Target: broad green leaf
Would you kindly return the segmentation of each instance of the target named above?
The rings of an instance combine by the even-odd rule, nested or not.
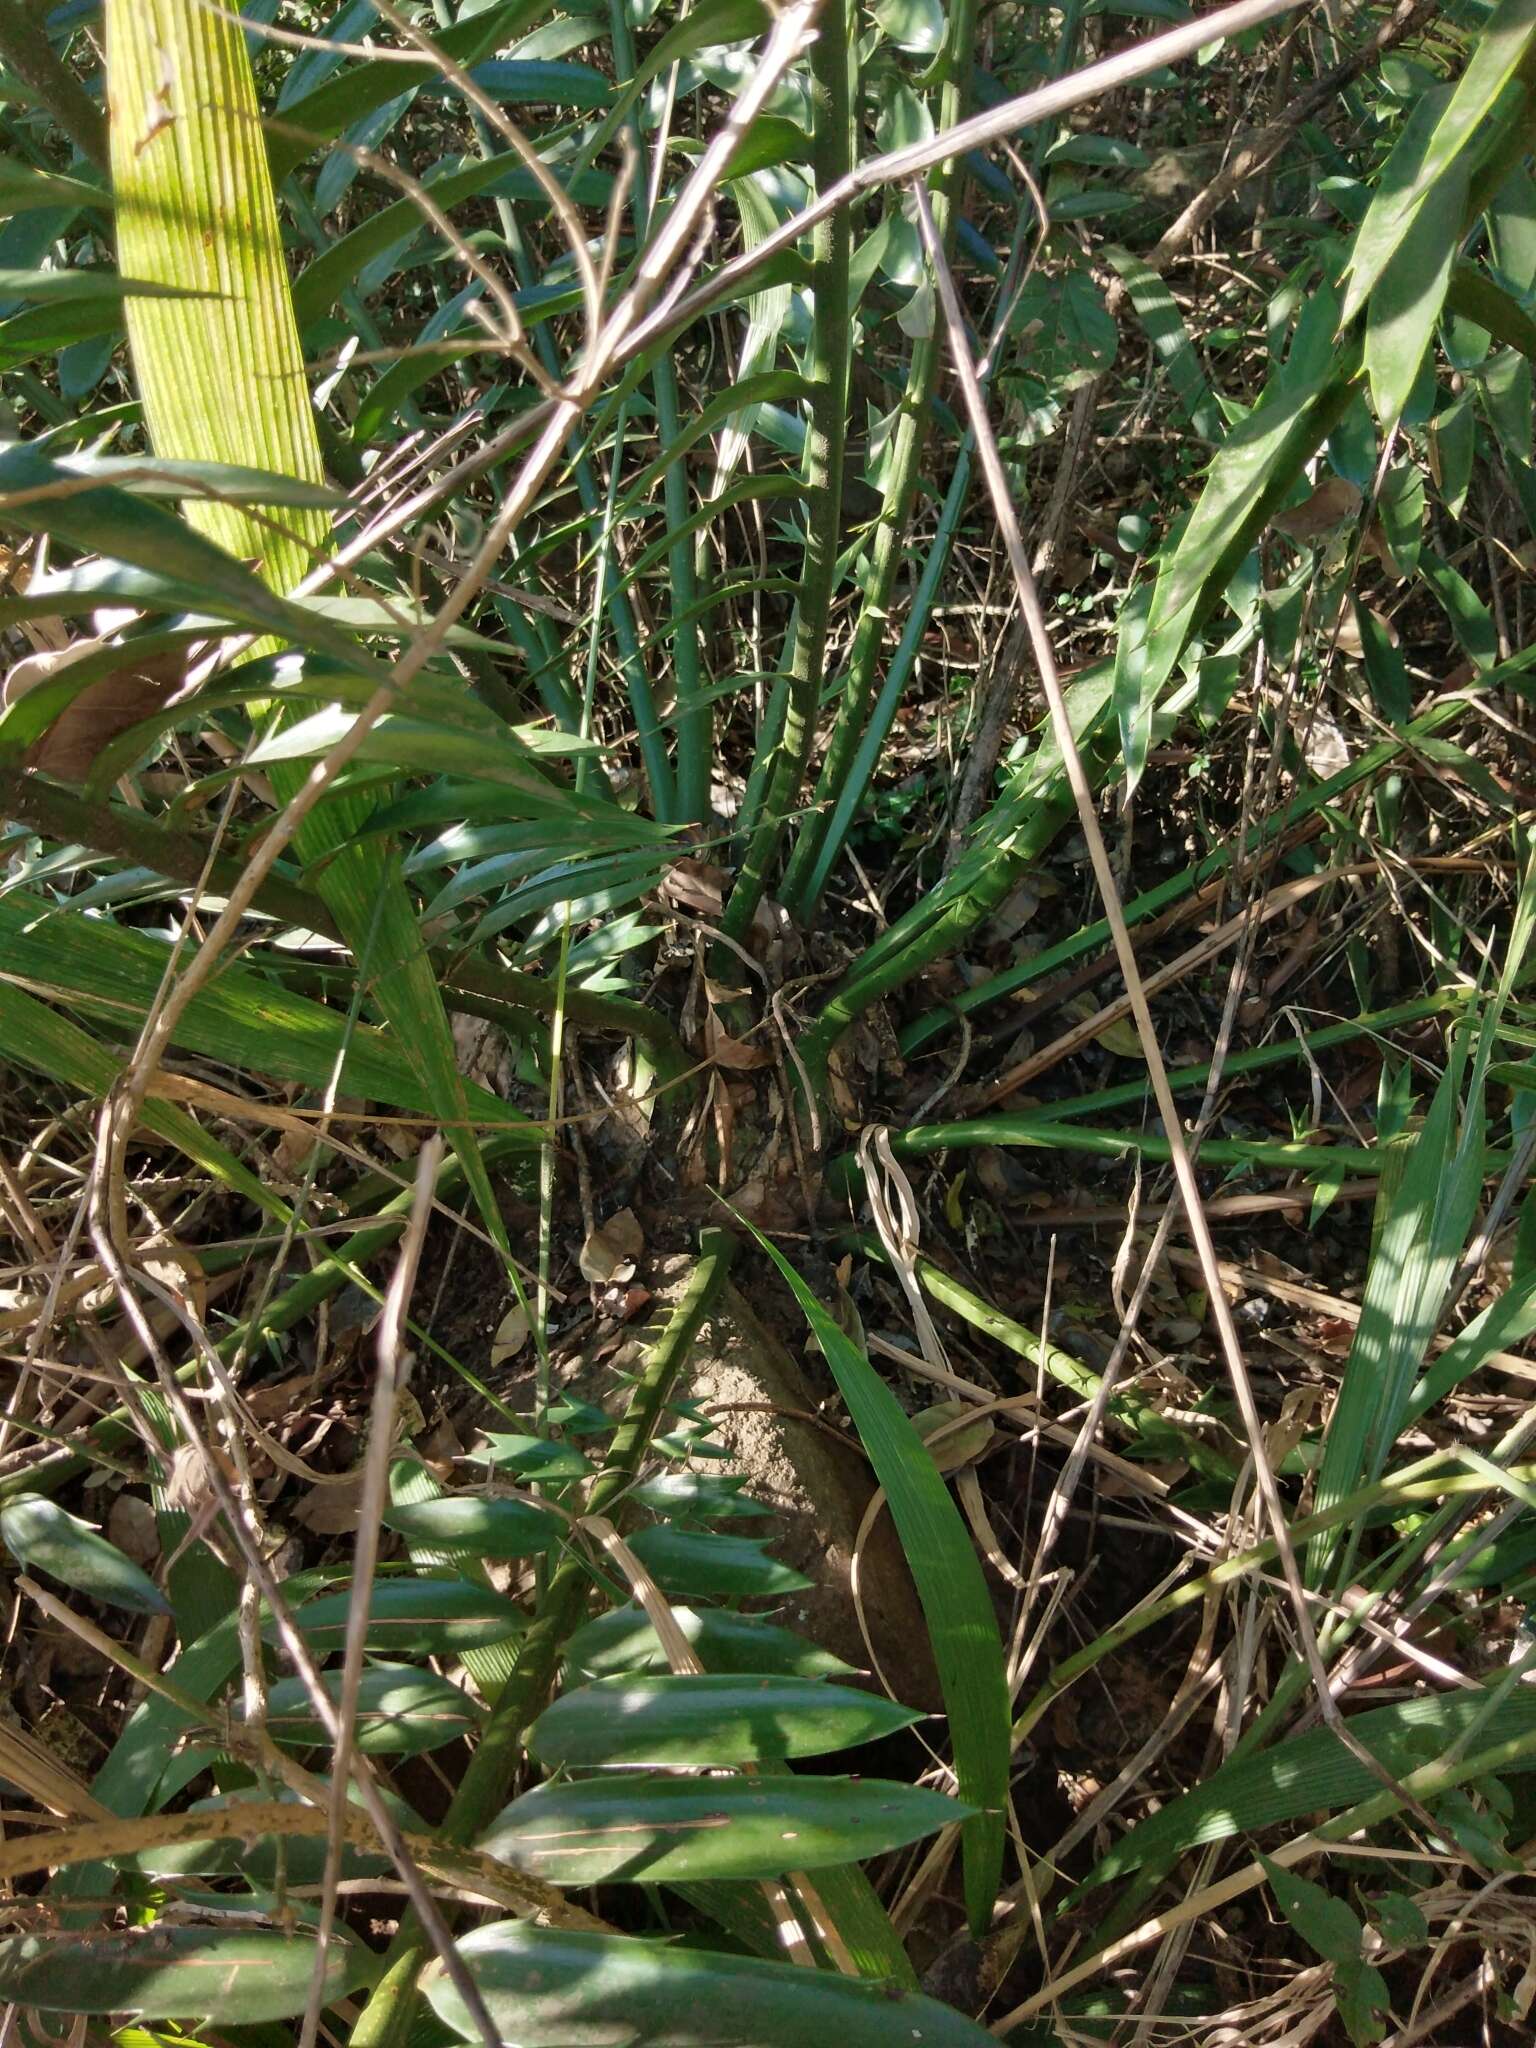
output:
[[[761,2048],[809,2048],[812,2043],[836,2043],[838,2048],[895,2048],[896,2043],[918,2043],[923,2048],[986,2048],[992,2036],[948,2006],[893,1985],[621,1936],[585,1935],[503,1921],[475,1930],[457,1945],[505,2038],[525,2048],[717,2048],[725,2042]],[[476,2030],[437,1960],[423,1972],[423,1987],[437,2017],[460,2039],[478,2040]]]
[[[1401,1176],[1384,1176],[1380,1198],[1382,1213],[1368,1271],[1361,1314],[1345,1365],[1339,1397],[1330,1419],[1314,1501],[1320,1512],[1380,1476],[1403,1421],[1412,1386],[1439,1322],[1447,1285],[1475,1216],[1482,1174],[1482,1108],[1475,1096],[1463,1109],[1464,1058],[1458,1053],[1449,1063],[1422,1128],[1414,1135]],[[1316,1584],[1340,1556],[1354,1555],[1346,1531],[1316,1538],[1308,1562]]]
[[[1429,426],[1435,473],[1442,502],[1451,518],[1459,519],[1464,509],[1471,480],[1477,432],[1471,392],[1463,391],[1435,415]]]
[[[110,271],[82,267],[65,270],[24,270],[0,268],[0,301],[25,300],[50,303],[91,299],[119,299],[132,295],[149,297],[182,298],[197,296],[196,289],[148,279],[138,279]]]
[[[1160,1867],[1192,1847],[1225,1840],[1318,1813],[1345,1809],[1379,1789],[1380,1780],[1328,1728],[1317,1727],[1226,1763],[1193,1788],[1138,1824],[1097,1863],[1080,1889],[1086,1892],[1148,1865]],[[1479,1749],[1536,1733],[1536,1689],[1516,1686],[1496,1702],[1482,1689],[1412,1699],[1351,1717],[1351,1734],[1397,1778],[1435,1760],[1476,1727]]]
[[[1397,423],[1416,381],[1438,321],[1462,237],[1467,189],[1466,167],[1458,161],[1431,187],[1371,293],[1366,318],[1365,362],[1377,415],[1385,432]]]
[[[1417,568],[1446,615],[1458,643],[1477,669],[1487,672],[1493,669],[1499,658],[1498,632],[1490,612],[1463,576],[1431,548],[1422,548]]]
[[[355,1728],[359,1753],[413,1755],[432,1750],[477,1731],[482,1717],[476,1704],[459,1688],[432,1673],[390,1663],[369,1664],[361,1674]],[[270,1688],[265,1719],[269,1734],[279,1743],[294,1747],[310,1747],[330,1742],[301,1678],[289,1677]],[[322,1674],[323,1688],[334,1706],[340,1701],[343,1673],[333,1670]]]
[[[765,1620],[718,1609],[673,1606],[671,1616],[707,1670],[720,1674],[763,1673],[807,1678],[852,1676],[855,1668],[790,1631]],[[637,1605],[611,1609],[578,1629],[566,1645],[568,1671],[587,1679],[633,1672],[665,1672],[670,1668],[666,1653],[648,1617]]]
[[[1302,465],[1290,458],[1326,387],[1326,378],[1294,384],[1282,374],[1246,418],[1233,427],[1213,461],[1199,500],[1169,561],[1158,578],[1149,621],[1151,636],[1177,626],[1190,612],[1205,585],[1229,551],[1232,541],[1259,507],[1289,490]]]
[[[285,90],[280,101],[281,128],[276,125],[267,145],[272,178],[279,183],[316,148],[411,89],[440,82],[438,69],[425,58],[418,64],[380,59],[353,64],[335,76],[340,60],[331,61],[323,52],[308,52],[309,59],[319,59],[303,71],[297,63],[289,77],[296,90]],[[482,8],[464,20],[433,30],[440,47],[461,66],[475,67],[493,51],[515,39],[547,11],[551,0],[503,0],[503,4]]]
[[[807,1576],[770,1556],[762,1543],[748,1538],[656,1525],[640,1530],[629,1538],[630,1547],[664,1591],[691,1597],[702,1595],[774,1596],[804,1590],[813,1583]]]
[[[24,212],[64,207],[96,206],[110,209],[113,197],[107,188],[74,176],[39,169],[10,157],[0,157],[0,218]]]
[[[555,1515],[526,1503],[509,1499],[447,1495],[410,1504],[393,1504],[384,1513],[384,1523],[415,1544],[430,1544],[449,1552],[464,1551],[482,1559],[511,1559],[543,1553],[558,1541],[563,1524]]]
[[[27,532],[50,533],[85,552],[102,554],[146,571],[184,591],[187,606],[232,623],[298,640],[302,644],[348,646],[347,640],[273,595],[241,562],[167,510],[108,485],[80,489],[60,460],[35,446],[16,442],[0,449],[0,519]],[[204,504],[196,510],[210,512],[223,509]]]
[[[635,1674],[601,1679],[559,1697],[538,1720],[529,1736],[529,1750],[546,1765],[573,1768],[632,1765],[738,1764],[828,1753],[882,1737],[919,1720],[921,1715],[877,1696],[810,1680],[759,1674],[685,1676]]]
[[[768,1878],[867,1858],[909,1843],[967,1816],[970,1811],[941,1794],[882,1780],[777,1775],[756,1777],[614,1777],[540,1786],[508,1807],[475,1846],[504,1862],[561,1885],[574,1886],[617,1880],[632,1882]]]
[[[1412,110],[1402,138],[1394,149],[1352,245],[1342,323],[1354,318],[1402,243],[1428,195],[1477,136],[1536,35],[1536,0],[1499,0],[1491,15],[1472,35],[1468,64],[1447,102],[1440,94],[1428,95]]]
[[[517,1605],[489,1588],[458,1578],[415,1577],[380,1579],[371,1589],[365,1646],[369,1654],[395,1656],[428,1655],[506,1641],[522,1635],[526,1620]],[[324,1595],[296,1610],[295,1625],[313,1651],[322,1655],[343,1649],[354,1598],[352,1591]],[[275,1625],[269,1622],[263,1632],[275,1641]]]
[[[22,1496],[0,1509],[0,1537],[20,1564],[40,1570],[71,1588],[101,1602],[133,1612],[170,1615],[171,1605],[149,1577],[117,1548],[51,1500],[40,1496]]]
[[[795,1295],[832,1372],[882,1487],[923,1607],[944,1696],[960,1796],[980,1811],[964,1827],[966,1904],[973,1932],[986,1926],[1000,1881],[1010,1764],[1011,1712],[1003,1649],[992,1599],[968,1530],[927,1448],[888,1386],[776,1248],[759,1238]]]
[[[1087,269],[1074,267],[1060,274],[1036,273],[1018,295],[1009,328],[1019,339],[1027,369],[1058,393],[1071,391],[1111,367],[1118,344],[1117,328],[1106,307],[1103,296]]]
[[[130,2013],[144,2019],[212,2020],[221,2026],[247,2025],[296,2017],[304,2011],[315,1964],[315,1946],[311,1937],[224,1927],[160,1925],[109,1933],[54,1932],[0,1937],[0,1998],[43,2011],[77,2017]],[[325,1963],[325,2000],[329,2004],[367,1981],[373,1966],[366,1952],[334,1936]]]
[[[130,496],[180,499],[207,497],[238,504],[331,509],[345,507],[345,495],[323,483],[286,476],[248,465],[194,460],[173,460],[150,456],[116,456],[93,454],[63,454],[56,460],[61,483],[72,478],[116,486]]]
[[[1333,1984],[1340,2014],[1353,2041],[1363,2045],[1379,2040],[1384,2030],[1380,2017],[1390,2006],[1387,1984],[1378,1969],[1363,1962],[1364,1927],[1345,1900],[1267,1857],[1260,1856],[1275,1899],[1288,1921],[1324,1960],[1334,1964]]]
[[[1164,280],[1136,255],[1113,245],[1103,252],[1126,284],[1132,304],[1185,415],[1196,432],[1212,442],[1219,442],[1225,435],[1225,424],[1178,308]]]

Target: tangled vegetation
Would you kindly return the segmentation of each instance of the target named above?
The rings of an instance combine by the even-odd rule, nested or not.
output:
[[[1536,1521],[1532,775],[1536,2],[833,0],[0,0],[0,632],[0,1224],[6,1246],[0,1524],[9,1652],[0,1733],[0,1991],[19,2042],[797,2048],[807,2043],[1517,2043],[1536,2009]]]

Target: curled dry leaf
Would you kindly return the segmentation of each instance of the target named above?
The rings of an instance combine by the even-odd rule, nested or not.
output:
[[[726,894],[730,884],[730,876],[723,868],[685,855],[667,867],[659,885],[658,894],[663,904],[707,918],[717,917],[723,909]]]
[[[1329,477],[1319,484],[1309,497],[1300,504],[1276,515],[1272,523],[1277,530],[1299,545],[1309,545],[1326,536],[1355,515],[1361,503],[1361,493],[1355,485],[1340,477]]]
[[[969,1420],[973,1413],[972,1404],[958,1400],[948,1400],[935,1403],[912,1418],[914,1427],[927,1446],[940,1471],[948,1473],[967,1465],[988,1450],[996,1431],[988,1418]]]
[[[579,1265],[583,1278],[593,1285],[606,1285],[626,1282],[633,1277],[636,1262],[644,1249],[644,1231],[630,1208],[625,1208],[617,1212],[588,1236],[580,1252]]]
[[[181,687],[186,657],[178,650],[135,660],[126,646],[124,665],[88,684],[57,716],[46,733],[27,752],[24,762],[64,781],[85,781],[98,755],[107,744],[159,708]],[[13,665],[0,695],[7,706],[83,658],[100,653],[107,644],[103,639],[88,639],[64,649],[32,655]]]
[[[727,1071],[744,1072],[759,1069],[770,1064],[770,1055],[762,1048],[734,1038],[721,1024],[715,1012],[711,1010],[705,1015],[704,1040],[706,1054],[711,1063]]]
[[[530,1336],[530,1326],[526,1306],[515,1301],[498,1326],[491,1343],[490,1364],[494,1369],[516,1357],[526,1345]]]

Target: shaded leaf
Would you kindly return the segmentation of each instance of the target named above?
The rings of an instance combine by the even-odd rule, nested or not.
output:
[[[789,1776],[668,1778],[648,1776],[542,1785],[507,1808],[476,1846],[500,1860],[564,1886],[618,1879],[631,1882],[772,1877],[866,1858],[906,1844],[967,1816],[968,1810],[939,1793],[876,1779]]]
[[[627,1675],[602,1679],[560,1696],[530,1731],[529,1750],[547,1765],[571,1768],[641,1764],[735,1764],[827,1753],[879,1738],[920,1719],[920,1715],[877,1696],[809,1680],[759,1674],[709,1675]]]
[[[808,1677],[853,1676],[853,1667],[788,1630],[761,1618],[721,1610],[672,1606],[671,1617],[707,1670],[720,1674],[762,1673]],[[593,1678],[632,1672],[665,1672],[670,1668],[665,1651],[645,1611],[634,1605],[612,1609],[576,1630],[566,1648],[567,1668],[578,1676]]]
[[[722,2041],[753,2044],[753,2048],[806,2048],[812,2042],[836,2042],[839,2048],[893,2048],[896,2042],[919,2042],[923,2048],[984,2048],[992,2037],[972,2021],[934,2000],[885,1984],[620,1936],[583,1935],[504,1922],[476,1929],[458,1947],[505,2038],[523,2048],[717,2048]],[[477,2030],[436,1960],[423,1973],[423,1986],[435,2013],[460,2039],[477,2039]]]
[[[0,1509],[0,1537],[20,1563],[42,1571],[75,1590],[107,1604],[133,1612],[170,1615],[172,1606],[151,1579],[118,1549],[51,1500],[41,1496],[22,1496]]]
[[[226,2026],[286,2019],[304,2011],[315,1963],[315,1947],[310,1937],[221,1927],[159,1925],[109,1934],[63,1932],[0,1937],[0,1997],[44,2011],[77,2016],[131,2013],[146,2019],[210,2019]],[[334,1937],[324,1966],[327,2004],[367,1981],[371,1966],[367,1953]]]
[[[434,1545],[448,1551],[464,1550],[482,1559],[511,1559],[544,1553],[557,1541],[562,1524],[554,1515],[522,1501],[454,1495],[408,1504],[393,1504],[384,1512],[383,1522],[413,1543]]]
[[[442,1677],[402,1665],[381,1663],[366,1667],[361,1675],[356,1718],[356,1745],[360,1753],[412,1755],[435,1749],[477,1730],[482,1714],[468,1696]],[[293,1677],[274,1684],[269,1693],[265,1723],[274,1740],[289,1746],[307,1747],[330,1742],[301,1678]],[[339,1702],[344,1675],[338,1670],[321,1674],[322,1686],[334,1705]]]

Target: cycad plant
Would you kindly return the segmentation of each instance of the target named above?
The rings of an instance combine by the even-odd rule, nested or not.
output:
[[[0,624],[35,641],[0,707],[4,1057],[95,1129],[66,1245],[32,1231],[119,1404],[74,1434],[18,1407],[0,1466],[0,1535],[40,1613],[95,1603],[150,1633],[89,1639],[143,1694],[96,1773],[37,1840],[0,1846],[0,1876],[53,1871],[45,1904],[0,1937],[0,1993],[45,2015],[130,2016],[267,2048],[278,2022],[380,2048],[438,2035],[506,2042],[980,2042],[1005,1983],[1018,2039],[1164,1931],[1157,1889],[1199,1847],[1325,1815],[1241,1873],[1323,1957],[1345,2028],[1368,2040],[1397,1991],[1376,1964],[1400,1935],[1291,1872],[1347,1836],[1407,1858],[1440,1826],[1465,1850],[1536,1748],[1523,1671],[1341,1720],[1322,1660],[1355,1681],[1371,1602],[1403,1610],[1531,1491],[1518,1428],[1489,1455],[1403,1457],[1404,1434],[1536,1324],[1526,1222],[1502,1293],[1436,1347],[1504,1212],[1524,1189],[1530,859],[1508,784],[1447,735],[1497,694],[1528,691],[1523,602],[1452,541],[1470,498],[1532,516],[1535,11],[1528,0],[1450,8],[1403,65],[1413,8],[1345,32],[1295,0],[1137,7],[1128,43],[1091,8],[735,0],[560,12],[544,0],[217,7],[200,0],[121,0],[51,11],[0,4],[3,112],[0,517],[16,539]],[[1301,1177],[1319,1218],[1347,1184],[1379,1183],[1364,1297],[1330,1422],[1265,1425],[1237,1352],[1185,1403],[1021,1326],[919,1250],[922,1161],[952,1157],[935,1215],[970,1249],[977,1184],[1009,1150],[1187,1165],[1157,1038],[1132,950],[1284,860],[1285,904],[1394,860],[1408,770],[1471,791],[1510,841],[1513,913],[1474,946],[1435,897],[1423,988],[1384,1004],[1357,941],[1348,1014],[1173,1069],[1180,1099],[1409,1028],[1443,1028],[1446,1059],[1421,1120],[1408,1067],[1384,1069],[1377,1145],[1197,1127],[1203,1172]],[[689,1392],[699,1336],[748,1259],[805,1323],[910,1567],[944,1697],[942,1736],[765,1608],[807,1591]],[[1262,1705],[1208,1779],[1111,1833],[1093,1791],[1059,1861],[1034,1859],[1011,1803],[1016,1769],[1063,1695],[1131,1640],[1272,1570],[1293,1604]],[[1199,1566],[1033,1679],[1042,1573],[1005,1571],[971,1462],[928,1442],[872,1354],[891,1354],[1003,1426],[1117,1431],[1129,1495],[1174,1504]],[[559,1242],[572,1180],[598,1238],[586,1129],[600,1097],[642,1150],[668,1224],[704,1184],[765,1223],[705,1227],[613,1413],[560,1394]],[[1098,797],[1130,819],[1170,747],[1199,766],[1246,690],[1275,774],[1218,843],[1108,891],[1038,951],[1009,948],[1007,909],[1076,825],[1099,856]],[[269,1475],[317,1480],[248,1405],[250,1374],[360,1297],[377,1310],[345,1555],[275,1571]],[[1243,228],[1267,256],[1217,322],[1162,277],[1218,209],[1220,177],[1159,233],[1147,207],[1156,123],[1272,63],[1308,82],[1244,147],[1285,185]],[[436,1339],[412,1289],[444,1209],[485,1242],[536,1361],[517,1410]],[[1092,583],[1036,599],[1020,523],[1047,559],[1094,463],[1096,411],[1174,452],[1092,558]],[[956,614],[995,618],[1019,600],[1052,683],[1052,634],[1083,648],[1055,718],[1020,709],[1008,670],[933,717],[929,674]],[[411,1354],[463,1370],[494,1423],[449,1463],[411,1450]],[[1008,1047],[1010,1004],[1087,971],[1114,939],[1127,993],[1071,1018],[1064,1048]],[[80,1514],[102,1472],[150,1485],[168,1567],[155,1578]],[[1367,745],[1324,767],[1295,706],[1321,691],[1348,633]],[[938,1898],[977,1959],[971,2011],[920,1989],[912,1929]],[[890,1269],[922,1353],[865,1338],[831,1253]],[[857,1027],[874,1017],[937,1079],[885,1133]],[[990,1400],[948,1358],[932,1307],[1031,1367],[1033,1393]],[[980,812],[944,859],[939,733],[953,713],[977,747]],[[1016,1108],[1018,1090],[1088,1047],[1145,1064],[1124,1084]],[[1385,605],[1465,658],[1454,688],[1424,688]],[[180,1246],[134,1164],[170,1153],[195,1193]],[[770,1242],[768,1183],[795,1189],[796,1263]],[[368,1880],[404,1898],[386,1940],[352,1906]],[[462,1019],[505,1033],[505,1068],[473,1071]],[[233,1311],[208,1299],[255,1251],[270,1273]],[[879,1776],[803,1767],[880,1742]],[[1172,981],[1219,956],[1225,924],[1167,970]],[[1229,1283],[1197,1231],[1203,1304]],[[928,758],[911,774],[902,721],[927,720]],[[1002,541],[1005,600],[973,573]],[[832,1245],[853,1199],[877,1226]],[[202,1210],[251,1226],[232,1250]],[[1242,1525],[1255,1468],[1268,1521]]]

